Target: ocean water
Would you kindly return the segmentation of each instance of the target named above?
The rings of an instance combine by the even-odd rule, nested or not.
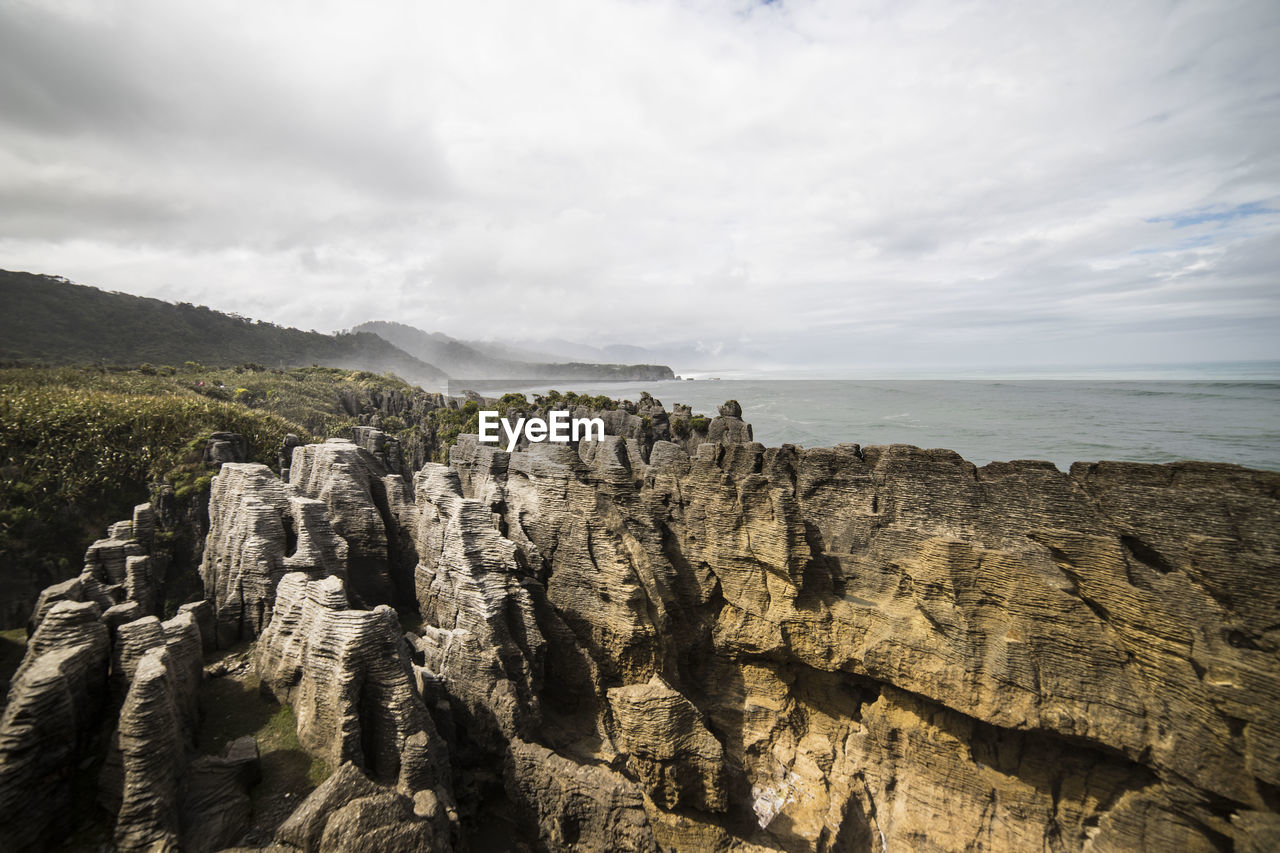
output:
[[[691,404],[696,412],[714,415],[718,405],[729,399],[738,400],[757,440],[770,447],[788,443],[809,447],[831,446],[841,441],[866,445],[900,443],[954,450],[975,464],[1020,459],[1049,460],[1065,471],[1073,461],[1117,460],[1159,463],[1189,459],[1229,463],[1280,471],[1280,381],[1170,380],[803,380],[700,379],[695,381],[559,383],[557,389],[635,400],[646,390],[670,408],[675,403]],[[545,384],[510,389],[544,393]]]

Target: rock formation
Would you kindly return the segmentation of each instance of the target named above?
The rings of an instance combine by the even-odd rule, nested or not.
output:
[[[225,647],[242,638],[255,638],[270,622],[278,581],[289,571],[302,571],[315,576],[346,575],[348,543],[334,533],[323,504],[290,490],[263,464],[225,464],[212,482],[209,506],[210,526],[200,570],[207,596],[213,601],[218,645]]]
[[[727,805],[723,746],[704,726],[699,712],[691,702],[655,675],[648,683],[610,688],[607,693],[617,732],[616,743],[627,757],[627,766],[632,775],[639,779],[654,802],[669,810],[684,806],[711,812],[723,812]]]
[[[418,851],[451,849],[451,841],[449,835],[443,835],[427,816],[415,810],[415,800],[393,789],[369,780],[352,762],[344,764],[312,793],[276,831],[276,842],[300,849],[305,853],[371,850],[411,853]]]
[[[583,448],[580,460],[544,445],[508,455],[461,440],[452,458],[464,496],[484,503],[516,550],[526,588],[533,579],[572,638],[550,633],[544,660],[586,650],[592,660],[596,710],[611,738],[586,758],[622,763],[647,793],[648,820],[663,842],[693,838],[689,808],[705,838],[818,849],[966,849],[1212,849],[1228,842],[1243,846],[1276,829],[1278,635],[1274,628],[1279,476],[1219,465],[1077,465],[1066,475],[1046,463],[999,463],[977,469],[952,453],[899,446],[805,451],[754,445],[729,404],[717,438],[688,459],[676,445],[654,443],[646,466],[618,439]],[[548,668],[541,703],[572,693],[563,670]],[[424,519],[458,498],[419,488],[419,511]],[[570,735],[546,725],[523,738],[565,744]],[[602,726],[582,725],[584,739]]]
[[[106,628],[98,621],[99,611],[94,603],[64,601],[54,604],[32,638],[23,661],[9,688],[8,702],[0,719],[0,849],[15,851],[38,849],[58,830],[56,824],[72,805],[72,768],[80,760],[93,734],[94,720],[102,707],[109,649]]]
[[[194,756],[190,691],[202,646],[256,638],[253,661],[264,686],[295,709],[300,743],[338,769],[276,831],[276,842],[305,850],[481,848],[487,832],[542,850],[1082,851],[1276,849],[1280,833],[1280,475],[1215,464],[1077,464],[1067,474],[1042,461],[971,465],[952,452],[908,447],[763,448],[732,400],[709,420],[646,398],[604,412],[604,440],[526,445],[511,454],[463,435],[445,465],[425,464],[407,486],[387,442],[371,424],[350,440],[291,448],[287,484],[263,466],[226,463],[213,485],[202,573],[209,597],[162,623],[155,608],[156,571],[134,520],[94,548],[85,574],[42,595],[0,732],[0,805],[19,802],[23,785],[46,785],[48,804],[20,826],[0,815],[0,839],[21,850],[44,838],[66,800],[58,775],[78,760],[86,709],[110,685],[122,702],[116,762],[103,771],[104,797],[117,812],[116,841],[125,850],[170,843],[196,848],[200,831],[232,844],[252,766],[248,743],[222,758]],[[210,779],[209,786],[175,784],[183,775]]]
[[[304,446],[294,451],[290,473],[290,486],[303,496],[321,501],[328,507],[328,518],[334,531],[347,544],[347,582],[353,601],[365,608],[384,602],[402,607],[413,607],[412,569],[416,559],[413,544],[400,516],[413,499],[402,477],[389,472],[375,455],[348,440],[332,439],[322,444]]]
[[[194,745],[199,716],[197,689],[202,677],[202,650],[212,639],[212,610],[207,602],[192,603],[164,623],[157,618],[165,563],[163,555],[152,553],[156,517],[147,504],[136,508],[132,520],[111,525],[108,537],[90,546],[82,575],[43,590],[31,617],[26,654],[12,681],[0,729],[0,850],[43,850],[69,832],[71,811],[88,804],[75,802],[75,779],[105,750],[98,797],[114,816],[114,840],[117,850],[181,849],[207,852],[232,844],[242,837],[249,804],[247,790],[256,779],[257,749],[251,738],[238,741],[222,756],[195,756]],[[118,721],[103,730],[118,709]]]
[[[555,753],[545,747],[515,739],[510,745],[504,770],[504,780],[517,817],[529,833],[548,849],[574,851],[621,850],[658,853],[659,848],[645,812],[643,798],[638,788],[622,775],[602,765],[580,763]]]
[[[238,434],[223,432],[215,432],[208,438],[203,452],[202,461],[219,465],[227,463],[241,463],[246,461],[249,455],[248,442],[244,437]]]
[[[440,740],[413,677],[395,612],[385,605],[370,611],[348,609],[343,581],[332,576],[323,580],[310,580],[302,573],[286,574],[278,587],[274,616],[255,647],[255,667],[264,685],[293,706],[298,722],[298,738],[305,748],[336,766],[348,761],[367,770],[373,778],[393,784],[402,779],[414,779],[423,790],[431,790],[440,802],[452,807],[447,749]],[[422,749],[409,742],[416,734],[424,737]]]

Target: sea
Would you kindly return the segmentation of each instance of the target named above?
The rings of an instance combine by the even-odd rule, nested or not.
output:
[[[1073,462],[1106,460],[1160,463],[1184,460],[1214,461],[1280,472],[1280,378],[1084,379],[771,379],[700,376],[691,381],[559,382],[555,389],[634,400],[645,390],[669,408],[676,403],[690,404],[696,412],[714,416],[721,402],[738,400],[757,440],[769,447],[789,443],[806,447],[832,446],[843,441],[867,445],[898,443],[953,450],[974,464],[1025,459],[1048,460],[1065,472]],[[527,393],[545,393],[546,382],[509,388]]]

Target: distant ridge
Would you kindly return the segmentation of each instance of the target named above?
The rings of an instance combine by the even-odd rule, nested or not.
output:
[[[408,353],[441,368],[452,377],[459,379],[529,379],[653,380],[672,379],[675,375],[669,366],[656,364],[631,364],[570,361],[565,362],[532,360],[525,358],[502,357],[500,349],[487,345],[461,341],[438,332],[429,333],[417,328],[396,322],[376,321],[355,326],[355,331],[375,334]],[[537,355],[511,350],[510,354]]]
[[[104,291],[54,276],[0,270],[0,360],[57,364],[91,363],[177,365],[189,360],[212,366],[230,366],[250,362],[272,367],[306,366],[311,364],[380,373],[391,372],[413,383],[438,382],[447,376],[441,369],[400,349],[373,333],[359,332],[331,335],[277,326],[188,304]]]

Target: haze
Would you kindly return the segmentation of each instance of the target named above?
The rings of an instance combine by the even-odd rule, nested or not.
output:
[[[554,337],[597,345],[627,343],[714,363],[774,365],[839,373],[965,365],[1092,365],[1280,358],[1280,3],[1259,2],[886,3],[567,0],[533,3],[32,3],[0,1],[0,267],[63,275],[78,282],[327,331],[384,318],[463,338],[530,343]]]

